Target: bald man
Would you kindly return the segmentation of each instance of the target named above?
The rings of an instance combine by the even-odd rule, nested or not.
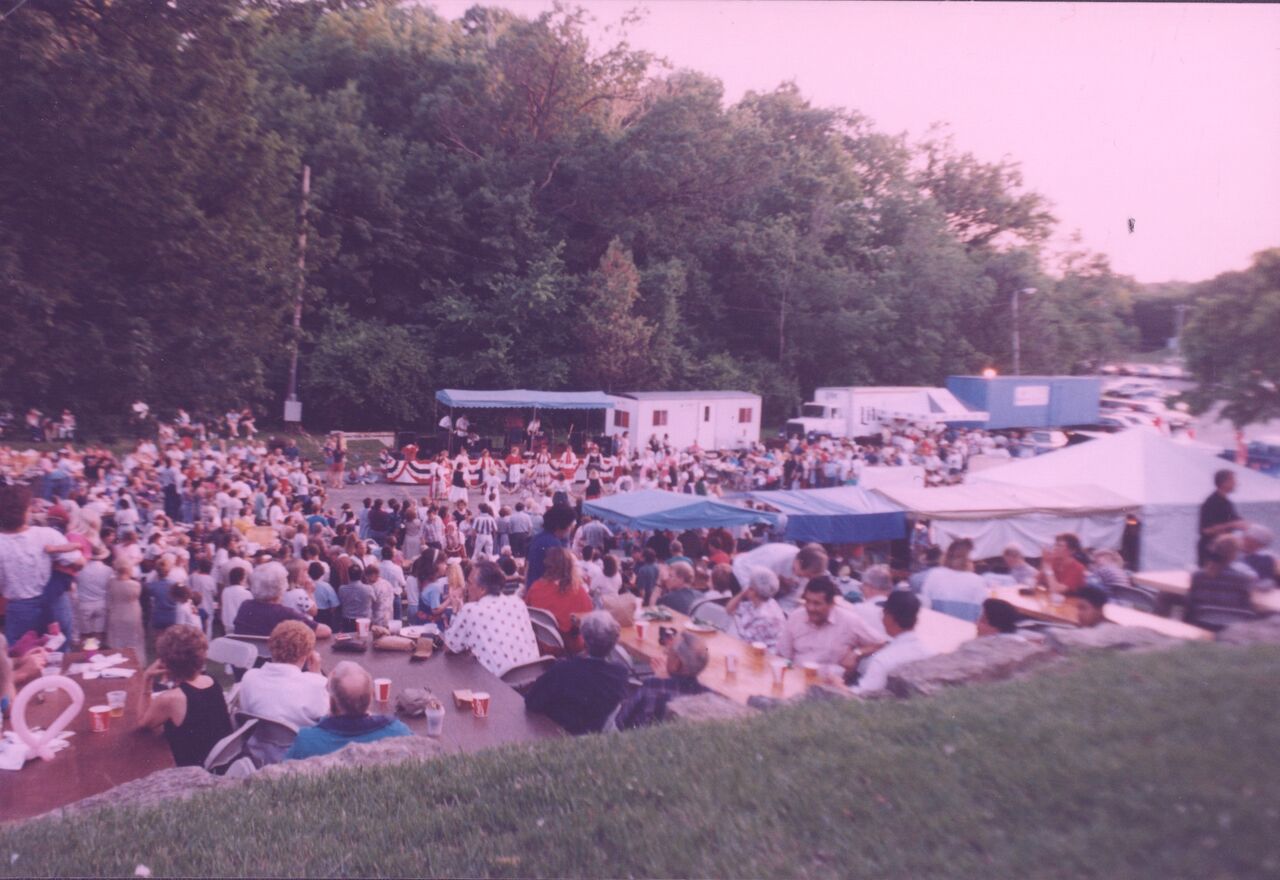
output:
[[[370,715],[370,709],[374,696],[372,679],[367,671],[353,661],[343,661],[336,665],[329,678],[330,714],[314,726],[302,728],[286,755],[284,760],[299,759],[332,753],[353,742],[371,742],[391,737],[412,735],[411,731],[394,716]]]

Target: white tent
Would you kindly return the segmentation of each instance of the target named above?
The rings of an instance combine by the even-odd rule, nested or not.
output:
[[[1027,460],[1023,460],[970,475],[971,484],[1001,483],[1017,486],[1049,486],[1099,484],[1141,504],[1141,569],[1184,569],[1196,563],[1199,507],[1213,490],[1213,475],[1219,469],[1230,469],[1237,474],[1237,490],[1231,497],[1242,518],[1280,530],[1280,481],[1147,431],[1130,430]]]
[[[934,541],[944,545],[961,537],[973,540],[975,558],[999,556],[1008,545],[1018,546],[1027,556],[1040,556],[1043,548],[1052,543],[1055,535],[1065,532],[1075,532],[1086,546],[1118,548],[1122,539],[1126,514],[1138,510],[1137,502],[1095,485],[1027,487],[988,483],[924,489],[889,487],[878,488],[877,492],[905,509],[913,516],[930,521]]]

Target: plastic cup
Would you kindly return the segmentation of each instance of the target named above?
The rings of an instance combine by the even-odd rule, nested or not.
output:
[[[395,635],[400,634],[404,623],[398,619],[392,619],[389,623],[389,628],[390,634]]]
[[[42,678],[48,678],[60,675],[61,673],[60,669],[51,665],[44,667],[41,671]],[[46,686],[42,692],[46,694],[54,692],[56,688],[52,686]]]
[[[64,654],[61,652],[48,652],[46,655],[46,668],[51,668],[60,672],[63,666],[64,660]]]
[[[782,658],[776,658],[770,662],[770,667],[772,675],[772,680],[775,687],[782,687],[787,667],[787,661]]]
[[[806,684],[813,684],[818,681],[819,673],[819,664],[811,661],[803,663],[802,667]]]
[[[387,678],[375,678],[374,683],[376,700],[381,703],[386,703],[390,701],[391,680]]]
[[[92,733],[105,733],[109,729],[110,719],[110,706],[106,705],[98,705],[89,708]]]
[[[118,718],[123,717],[127,699],[127,692],[122,690],[116,690],[107,692],[107,699],[110,710],[111,717]]]
[[[727,677],[735,676],[737,669],[737,656],[732,654],[728,654],[724,656],[725,672]]]
[[[357,632],[358,637],[363,638],[367,638],[370,633],[371,619],[366,617],[356,618]]]
[[[637,638],[644,641],[646,629],[646,621],[636,620],[635,625]]]
[[[767,644],[761,641],[751,642],[750,646],[755,655],[762,656],[767,652]]]
[[[474,717],[479,718],[487,718],[489,713],[490,695],[486,692],[474,692],[472,704]]]
[[[426,725],[426,735],[432,737],[440,737],[442,733],[446,713],[444,705],[433,707],[428,707],[425,711]]]

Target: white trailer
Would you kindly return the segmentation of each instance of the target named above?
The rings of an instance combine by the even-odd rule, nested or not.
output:
[[[615,407],[608,416],[607,435],[615,436],[626,432],[633,450],[649,443],[651,436],[661,442],[665,439],[677,448],[684,449],[696,445],[703,450],[741,448],[759,441],[761,428],[761,399],[759,395],[736,391],[656,392],[630,392],[613,395]]]
[[[905,386],[847,386],[817,388],[812,402],[804,404],[801,417],[789,420],[784,430],[787,435],[829,435],[835,437],[858,437],[875,435],[898,420],[918,424],[957,423],[982,423],[988,419],[988,413],[969,410],[946,388]]]

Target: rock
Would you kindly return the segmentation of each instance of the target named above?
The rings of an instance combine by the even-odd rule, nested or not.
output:
[[[308,776],[324,774],[334,769],[358,766],[363,767],[433,759],[443,752],[443,747],[439,741],[424,736],[399,736],[370,743],[353,743],[331,754],[300,760],[293,760],[267,766],[257,771],[250,779],[273,779],[289,776]]]
[[[772,711],[787,706],[788,702],[779,698],[763,695],[753,695],[748,698],[747,705],[748,708],[764,712]]]
[[[1217,633],[1216,640],[1222,643],[1235,645],[1280,644],[1280,614],[1270,616],[1253,621],[1237,623],[1229,625]]]
[[[258,780],[320,775],[339,768],[375,766],[432,759],[442,753],[444,747],[437,740],[418,736],[403,736],[390,738],[371,743],[354,743],[328,755],[270,765],[245,778],[212,775],[200,767],[180,767],[160,771],[50,812],[45,816],[62,816],[102,807],[124,807],[147,806],[173,800],[184,800],[201,791],[245,784]]]
[[[856,700],[857,696],[847,687],[841,685],[829,684],[812,684],[799,699],[805,702],[822,702]]]
[[[888,679],[888,691],[899,697],[930,695],[945,689],[970,683],[1002,680],[1058,658],[1044,641],[999,636],[972,640],[963,644],[955,651],[905,665],[891,672]]]
[[[1110,623],[1105,623],[1095,627],[1069,629],[1065,628],[1054,628],[1047,635],[1048,642],[1054,650],[1067,656],[1095,650],[1131,650],[1140,652],[1166,650],[1182,645],[1184,641],[1141,627],[1128,627]]]
[[[692,722],[717,721],[731,720],[756,715],[756,710],[714,693],[705,693],[696,695],[678,696],[667,703],[667,713],[669,718]]]
[[[155,772],[101,793],[81,800],[46,814],[52,816],[64,816],[102,807],[123,807],[148,806],[173,800],[185,800],[199,792],[234,783],[209,773],[200,767],[178,767]]]

